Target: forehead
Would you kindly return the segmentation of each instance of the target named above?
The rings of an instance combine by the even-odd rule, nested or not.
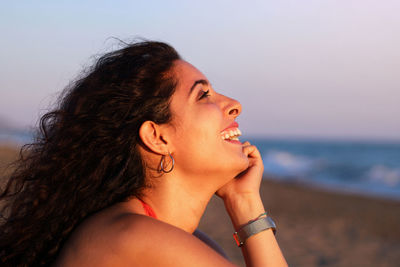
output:
[[[176,90],[178,94],[178,91],[184,91],[188,92],[192,86],[195,81],[203,79],[203,80],[207,80],[207,79],[204,74],[202,74],[199,70],[189,63],[185,61],[181,60],[177,60],[174,64],[174,70],[178,83]]]
[[[199,70],[189,63],[185,61],[181,60],[177,60],[174,64],[173,69],[174,74],[177,80],[177,85],[171,99],[170,105],[170,109],[173,115],[173,119],[175,126],[179,125],[181,121],[188,116],[189,116],[190,112],[188,112],[192,107],[190,99],[190,90],[195,82],[199,80],[208,80]]]

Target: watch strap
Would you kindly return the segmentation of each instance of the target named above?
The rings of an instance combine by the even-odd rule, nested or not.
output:
[[[254,235],[258,233],[271,228],[273,231],[275,235],[276,231],[276,227],[275,223],[269,216],[262,218],[248,224],[247,224],[241,228],[236,232],[233,235],[236,242],[239,247],[240,247],[244,244],[245,240]]]

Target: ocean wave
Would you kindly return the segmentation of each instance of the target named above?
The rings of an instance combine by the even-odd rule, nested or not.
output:
[[[293,154],[286,151],[276,150],[270,150],[263,154],[264,169],[266,173],[272,174],[280,176],[300,176],[305,175],[311,171],[317,166],[319,165],[319,160],[309,158],[305,156]]]
[[[375,165],[371,167],[371,169],[367,172],[367,176],[371,182],[383,184],[390,187],[395,187],[399,185],[400,185],[400,169],[390,168],[383,165]]]
[[[398,160],[400,153],[399,145],[372,143],[327,142],[280,141],[258,140],[258,143],[254,142],[259,148],[263,157],[264,167],[264,173],[266,178],[296,182],[323,188],[358,194],[363,194],[400,199],[400,164]]]

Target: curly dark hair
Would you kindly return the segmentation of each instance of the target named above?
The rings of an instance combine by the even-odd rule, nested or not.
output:
[[[149,120],[161,124],[171,121],[171,114],[169,108],[171,97],[174,92],[177,82],[172,70],[174,62],[181,57],[170,45],[160,42],[145,41],[126,45],[120,49],[102,56],[84,76],[67,88],[57,107],[40,118],[40,126],[35,142],[24,146],[21,150],[17,166],[0,192],[2,221],[0,225],[0,266],[40,266],[52,264],[57,256],[60,249],[73,230],[87,217],[107,207],[135,196],[141,197],[142,190],[150,185],[145,180],[144,166],[137,147],[140,141],[139,129],[143,122]]]

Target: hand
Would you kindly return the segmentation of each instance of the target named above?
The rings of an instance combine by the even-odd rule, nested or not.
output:
[[[243,143],[243,153],[248,157],[249,163],[248,168],[242,172],[237,176],[219,189],[216,193],[217,196],[221,197],[224,201],[228,199],[237,197],[241,196],[252,195],[259,195],[259,191],[264,168],[262,160],[260,153],[257,148],[253,145],[252,145],[247,141]]]

